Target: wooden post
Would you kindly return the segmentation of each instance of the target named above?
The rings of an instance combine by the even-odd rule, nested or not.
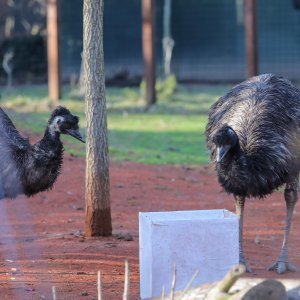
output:
[[[59,39],[59,19],[58,0],[47,0],[47,41],[48,63],[48,83],[49,97],[53,104],[53,105],[57,105],[58,101],[61,97],[60,78],[60,62]]]
[[[155,50],[155,0],[142,0],[142,39],[143,47],[144,69],[144,77],[146,84],[146,110],[150,108],[156,101],[155,83],[156,79],[156,73]]]
[[[245,10],[245,33],[246,49],[246,53],[247,77],[251,77],[257,75],[258,73],[258,59],[257,42],[256,19],[256,0],[244,0]]]

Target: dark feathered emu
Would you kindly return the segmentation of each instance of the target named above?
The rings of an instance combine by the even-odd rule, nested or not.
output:
[[[0,107],[0,199],[7,197],[14,198],[19,194],[23,194],[30,196],[42,191],[51,189],[60,172],[63,156],[63,145],[60,139],[60,134],[68,134],[83,142],[84,142],[79,132],[78,122],[79,118],[71,114],[69,110],[63,107],[58,107],[53,112],[48,122],[44,136],[40,141],[33,145],[29,143],[28,139],[23,138],[16,129],[12,122],[3,110]]]
[[[261,198],[271,193],[275,189],[285,184],[284,194],[287,211],[283,243],[279,257],[275,263],[267,269],[283,273],[287,270],[296,271],[295,267],[288,262],[288,242],[293,210],[297,200],[298,184],[300,165],[300,90],[289,81],[281,77],[270,74],[266,74],[254,77],[234,87],[224,96],[211,106],[206,132],[207,145],[211,152],[211,158],[217,171],[219,182],[226,192],[233,194],[236,205],[236,211],[240,218],[240,262],[245,264],[248,270],[251,271],[244,257],[242,240],[243,234],[243,215],[245,199],[249,197],[256,197]]]

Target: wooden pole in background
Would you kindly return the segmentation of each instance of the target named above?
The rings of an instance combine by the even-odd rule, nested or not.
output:
[[[146,84],[146,111],[151,106],[156,103],[156,94],[155,89],[156,73],[155,50],[155,0],[142,0],[142,41],[143,47],[144,69],[144,77]]]
[[[48,63],[48,83],[49,97],[53,104],[53,105],[57,105],[58,101],[61,97],[60,76],[60,60],[59,37],[59,19],[58,0],[47,0],[47,41]]]
[[[256,18],[256,0],[244,0],[245,10],[245,33],[246,49],[246,53],[247,77],[251,77],[257,75],[258,73],[258,51],[257,41]]]

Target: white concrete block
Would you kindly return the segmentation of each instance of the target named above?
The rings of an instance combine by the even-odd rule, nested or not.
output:
[[[183,211],[139,213],[139,238],[140,272],[140,288],[141,298],[145,299],[156,296],[160,296],[162,292],[162,288],[164,285],[166,293],[170,292],[172,282],[174,265],[175,263],[177,269],[176,284],[176,290],[180,290],[184,288],[198,269],[199,273],[194,282],[193,286],[220,280],[232,266],[238,264],[239,260],[238,235],[238,226],[239,218],[234,214],[226,210],[200,210],[198,211]]]

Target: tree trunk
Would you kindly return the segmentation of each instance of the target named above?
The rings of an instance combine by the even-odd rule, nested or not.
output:
[[[49,97],[52,102],[53,106],[56,106],[61,96],[60,77],[60,60],[59,37],[59,19],[58,0],[48,0],[47,3],[47,48],[48,54],[47,52],[48,60],[48,81]]]
[[[155,89],[156,75],[155,48],[155,0],[142,0],[142,37],[144,65],[144,74],[146,86],[146,110],[156,103],[156,93]]]
[[[86,143],[86,195],[85,193],[86,203],[85,235],[89,236],[109,236],[112,232],[110,201],[109,168],[108,148],[105,85],[104,61],[103,44],[103,0],[85,0],[83,7],[83,44],[84,48],[83,52],[85,85],[86,117],[87,118],[86,131],[87,136]]]

